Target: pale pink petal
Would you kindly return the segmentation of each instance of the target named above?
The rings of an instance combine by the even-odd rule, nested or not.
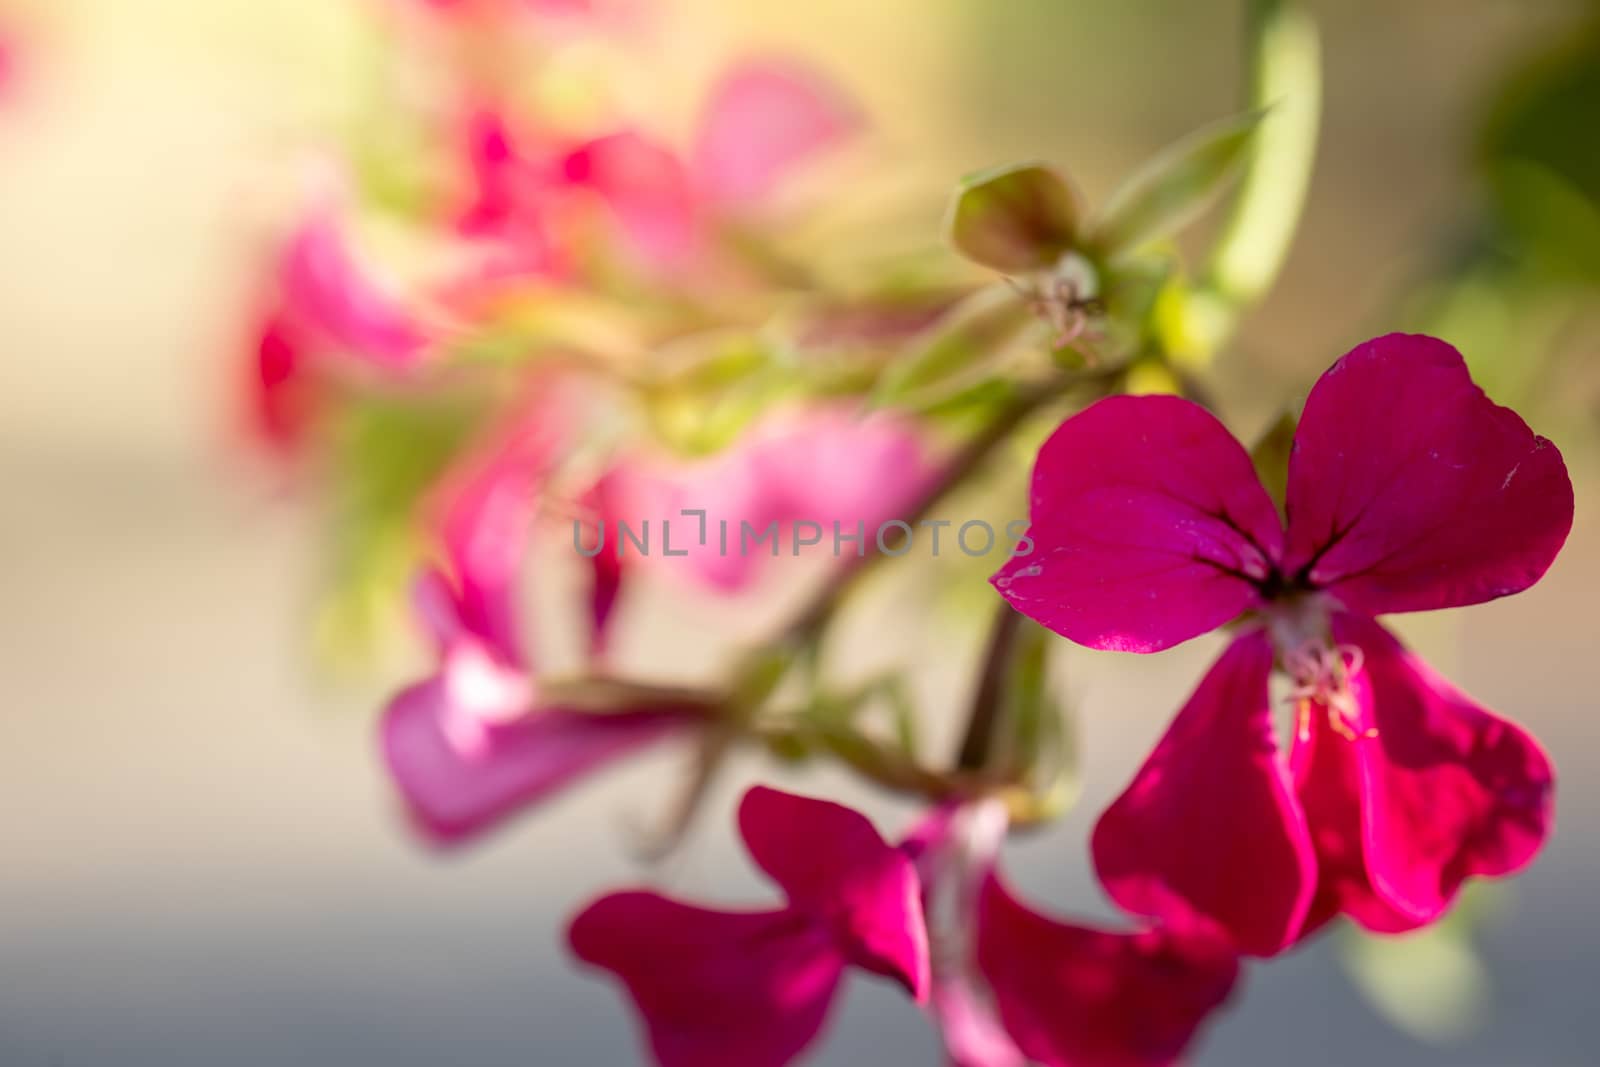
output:
[[[381,743],[385,762],[419,827],[438,843],[452,843],[482,832],[516,812],[544,800],[580,778],[690,727],[696,719],[685,710],[668,708],[598,714],[555,708],[534,710],[517,719],[497,722],[481,718],[457,704],[445,674],[406,688],[394,698],[381,719]]]
[[[626,986],[642,1022],[654,1062],[661,1067],[781,1067],[795,1061],[823,1029],[846,963],[823,929],[798,912],[730,913],[694,907],[646,891],[611,894],[590,904],[569,925],[571,951],[583,962],[614,973]]]
[[[1273,955],[1294,941],[1304,921],[1316,883],[1316,866],[1310,838],[1274,736],[1267,683],[1274,656],[1265,634],[1257,630],[1238,637],[1208,673],[1126,791],[1103,813],[1092,835],[1096,871],[1109,896],[1125,910],[1166,921],[1180,930],[1223,931],[1244,954]]]
[[[1012,557],[991,582],[1016,609],[1073,641],[1095,648],[1139,652],[1158,651],[1210,630],[1262,602],[1257,584],[1270,578],[1283,541],[1279,520],[1243,448],[1212,415],[1190,401],[1168,396],[1106,398],[1065,421],[1039,451],[1031,485],[1031,553]]]
[[[669,149],[632,130],[596,138],[574,149],[564,160],[562,170],[567,182],[592,190],[612,211],[634,253],[648,265],[660,269],[682,268],[695,258],[701,248],[701,224],[698,206],[682,161]]]
[[[1521,591],[1542,576],[1566,539],[1574,513],[1572,489],[1561,455],[1550,442],[1533,434],[1517,414],[1490,401],[1471,379],[1462,357],[1449,345],[1431,337],[1393,334],[1357,346],[1324,374],[1308,398],[1290,459],[1287,505],[1290,519],[1285,572],[1331,591],[1348,609],[1364,614],[1444,608],[1479,602]]]
[[[704,196],[713,201],[729,206],[745,206],[764,200],[791,172],[837,146],[860,129],[861,116],[838,89],[807,70],[787,62],[768,60],[749,62],[732,71],[714,91],[708,103],[694,150],[694,170]]]
[[[322,209],[314,212],[291,238],[281,265],[280,274],[285,312],[298,325],[315,333],[320,343],[342,355],[366,361],[383,369],[403,370],[413,366],[423,353],[429,338],[402,301],[357,261],[332,210]]]
[[[993,874],[982,889],[978,929],[978,958],[1007,1031],[1026,1055],[1046,1067],[1164,1067],[1179,1060],[1207,1018],[1228,1000],[1238,976],[1237,959],[1222,941],[1180,938],[1161,931],[1122,933],[1063,923],[1033,912],[1016,900]]]
[[[957,980],[935,979],[932,1000],[951,1067],[1027,1067],[1027,1061],[989,1006],[971,985]]]
[[[817,917],[831,929],[850,962],[901,983],[918,1002],[926,998],[929,979],[929,958],[926,923],[922,912],[921,886],[910,858],[884,841],[866,818],[845,806],[758,786],[746,792],[739,809],[739,828],[753,859],[785,892],[794,908]]]
[[[1342,614],[1334,620],[1335,639],[1361,648],[1365,686],[1357,693],[1368,702],[1373,736],[1354,740],[1361,772],[1363,844],[1368,875],[1381,898],[1396,911],[1424,923],[1445,913],[1466,877],[1507,875],[1531,863],[1552,829],[1554,777],[1548,758],[1529,734],[1463,696],[1373,621]]]

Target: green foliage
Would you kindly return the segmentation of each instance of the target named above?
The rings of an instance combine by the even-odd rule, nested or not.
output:
[[[1264,114],[1258,111],[1223,119],[1198,130],[1168,147],[1139,169],[1116,190],[1090,227],[1087,240],[1090,247],[1115,262],[1148,244],[1173,235],[1209,206],[1238,174]]]

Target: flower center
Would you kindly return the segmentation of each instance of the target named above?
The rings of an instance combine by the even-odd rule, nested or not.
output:
[[[1296,707],[1296,738],[1303,742],[1309,739],[1312,715],[1318,707],[1326,712],[1331,729],[1349,741],[1378,736],[1376,728],[1364,724],[1361,708],[1350,683],[1363,669],[1362,649],[1350,644],[1333,645],[1319,641],[1305,643],[1282,655],[1283,667],[1293,684],[1288,695]]]

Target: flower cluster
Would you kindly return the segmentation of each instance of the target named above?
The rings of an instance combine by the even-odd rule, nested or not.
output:
[[[1554,771],[1532,737],[1449,686],[1376,621],[1378,616],[1474,604],[1527,589],[1553,562],[1572,524],[1573,492],[1559,451],[1481,391],[1455,349],[1431,337],[1388,335],[1356,347],[1318,380],[1281,455],[1247,452],[1201,400],[1213,390],[1197,376],[1267,279],[1233,269],[1246,239],[1252,264],[1277,262],[1288,239],[1252,207],[1247,180],[1212,260],[1191,272],[1165,240],[1249,166],[1282,178],[1310,161],[1262,159],[1270,146],[1309,146],[1304,85],[1185,139],[1140,171],[1096,213],[1047,165],[1006,166],[964,180],[948,211],[947,242],[967,261],[880,265],[847,282],[795,250],[782,185],[862,132],[862,117],[844,94],[787,59],[738,62],[708,94],[690,137],[679,144],[609,99],[574,109],[498,75],[507,47],[561,72],[563,42],[582,37],[625,51],[635,14],[597,0],[406,0],[383,9],[418,35],[447,72],[442,105],[399,111],[424,160],[374,178],[358,163],[382,146],[354,146],[343,168],[324,169],[275,251],[251,348],[251,424],[274,450],[329,480],[358,602],[399,589],[426,642],[430,667],[383,708],[380,749],[410,824],[435,846],[473,841],[596,771],[662,744],[690,746],[698,757],[665,843],[697,813],[708,778],[740,748],[789,762],[830,761],[927,809],[897,844],[840,805],[757,787],[743,797],[737,825],[752,858],[782,894],[765,910],[725,911],[634,889],[594,900],[570,924],[573,955],[620,980],[662,1067],[783,1067],[815,1043],[848,972],[887,977],[930,1015],[959,1067],[1156,1067],[1177,1062],[1238,984],[1242,958],[1282,954],[1344,916],[1380,934],[1414,930],[1443,918],[1469,878],[1509,875],[1531,862],[1550,830]],[[1046,669],[1049,632],[1094,649],[1152,654],[1222,627],[1231,640],[1128,787],[1098,819],[1090,850],[1104,893],[1128,918],[1110,929],[1048,917],[1022,902],[998,870],[1006,837],[1061,814],[1075,773]],[[950,498],[1024,479],[1033,459],[1029,522],[956,521],[948,535],[969,556],[968,528],[1022,545],[990,580],[933,566],[930,582],[978,589],[997,614],[954,761],[926,757],[905,670],[840,682],[827,645],[863,574],[905,554],[914,529],[947,527]],[[635,588],[663,579],[675,593],[765,600],[775,555],[726,548],[748,530],[798,547],[829,526],[836,538],[799,607],[772,634],[741,634],[729,668],[702,685],[646,679],[613,639]],[[523,606],[533,547],[553,532],[580,589],[561,625],[577,634],[577,666],[553,656]],[[1262,4],[1256,45],[1291,49],[1262,67],[1305,73],[1305,23]],[[372,228],[424,250],[410,275],[361,239]],[[655,517],[661,551],[624,551],[622,531],[644,532]]]

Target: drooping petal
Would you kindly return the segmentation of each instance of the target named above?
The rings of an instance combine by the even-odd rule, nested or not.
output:
[[[730,913],[694,907],[646,891],[615,893],[593,902],[570,923],[569,946],[581,961],[614,973],[625,985],[643,1022],[655,1063],[662,1067],[781,1067],[794,1061],[822,1030],[846,963],[823,930],[802,913],[791,910],[763,913]]]
[[[841,805],[758,786],[747,791],[739,807],[739,827],[754,861],[783,889],[796,909],[817,917],[832,930],[847,958],[858,966],[900,982],[919,1003],[927,996],[930,964],[926,924],[922,909],[920,882],[910,858],[884,841],[865,816]]]
[[[1366,742],[1353,740],[1372,727],[1370,678],[1357,671],[1347,680],[1357,716],[1347,721],[1341,718],[1346,712],[1331,712],[1325,704],[1312,699],[1298,710],[1291,760],[1296,789],[1317,856],[1318,886],[1299,939],[1306,940],[1339,914],[1345,914],[1370,931],[1394,934],[1415,928],[1418,922],[1394,910],[1374,889],[1367,872],[1362,828],[1363,788],[1358,746]]]
[[[614,214],[634,253],[650,267],[661,269],[683,268],[699,252],[701,237],[698,204],[682,161],[668,148],[632,130],[593,139],[572,151],[565,159],[562,169],[567,182],[593,190]]]
[[[1267,579],[1281,550],[1282,533],[1275,511],[1243,448],[1210,413],[1183,399],[1164,396],[1106,398],[1064,422],[1039,451],[1031,491],[1031,553],[1012,557],[991,581],[1016,609],[1071,640],[1094,648],[1140,652],[1158,651],[1211,630],[1261,601],[1255,582]]]
[[[1550,833],[1553,816],[1554,769],[1532,736],[1460,694],[1374,621],[1343,614],[1334,619],[1334,636],[1363,650],[1367,698],[1375,736],[1355,740],[1363,795],[1361,811],[1366,868],[1373,886],[1388,906],[1422,924],[1445,913],[1466,877],[1509,875],[1530,863]]]
[[[654,709],[598,714],[555,708],[535,710],[515,719],[485,717],[462,705],[460,691],[453,691],[447,672],[399,692],[385,711],[381,725],[382,752],[389,771],[420,828],[439,844],[454,843],[478,834],[512,814],[550,796],[581,777],[691,727],[695,719],[679,709]]]
[[[1205,1020],[1227,1001],[1238,976],[1237,959],[1224,943],[1215,940],[1183,938],[1160,931],[1121,933],[1062,923],[1031,911],[1014,898],[997,876],[991,875],[982,892],[978,925],[978,958],[1006,1029],[1025,1054],[1046,1067],[1157,1067],[1177,1062]]]
[[[787,62],[767,60],[749,62],[730,72],[709,99],[694,149],[694,170],[704,197],[728,206],[749,206],[765,198],[794,170],[853,135],[861,126],[860,114],[837,89],[809,71]]]
[[[1536,436],[1516,413],[1494,404],[1471,379],[1461,355],[1445,342],[1424,336],[1390,334],[1354,348],[1323,375],[1308,398],[1291,453],[1287,497],[1289,528],[1285,570],[1328,590],[1353,611],[1365,614],[1444,608],[1479,602],[1521,591],[1542,576],[1566,539],[1573,515],[1573,491],[1560,452],[1546,439]]]
[[[1316,871],[1311,841],[1274,735],[1267,683],[1274,656],[1265,634],[1257,630],[1238,637],[1211,669],[1127,789],[1101,816],[1091,841],[1097,873],[1109,896],[1127,911],[1166,921],[1179,930],[1223,931],[1244,954],[1271,955],[1293,942],[1303,924],[1315,885]]]

